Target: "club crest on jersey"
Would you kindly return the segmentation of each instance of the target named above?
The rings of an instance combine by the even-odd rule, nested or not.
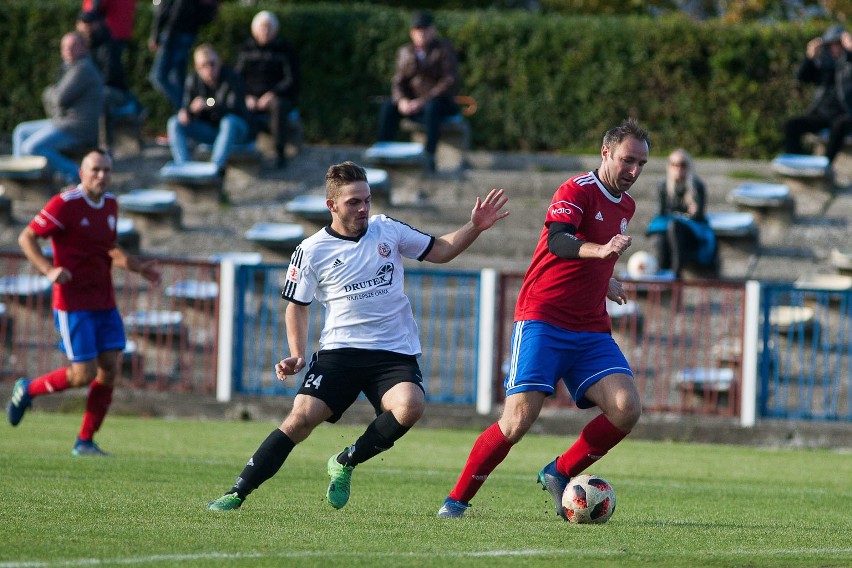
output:
[[[622,218],[620,225],[620,230],[622,234],[626,234],[627,230],[628,222],[626,218]]]
[[[378,243],[377,250],[378,254],[386,259],[391,253],[391,248],[389,244],[384,242]]]
[[[293,283],[298,283],[300,275],[300,270],[292,265],[288,268],[286,276],[286,280]]]

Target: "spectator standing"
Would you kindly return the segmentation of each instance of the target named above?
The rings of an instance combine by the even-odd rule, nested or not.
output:
[[[825,153],[831,167],[836,156],[843,147],[845,137],[852,129],[852,36],[838,23],[828,28],[822,37],[813,38],[806,46],[806,56],[797,73],[797,78],[801,83],[817,85],[812,102],[805,114],[788,119],[784,127],[784,144],[785,152],[793,154],[804,154],[801,137],[807,133],[829,129],[829,135]]]
[[[716,242],[715,237],[705,217],[706,191],[704,183],[694,172],[693,161],[689,153],[683,149],[675,149],[668,158],[666,179],[660,181],[658,185],[658,215],[668,219],[665,231],[656,234],[658,268],[672,270],[677,278],[681,277],[684,266],[690,261],[702,266],[712,266],[716,258]]]
[[[426,170],[435,172],[435,153],[440,136],[442,120],[459,112],[454,98],[458,93],[460,82],[458,73],[456,52],[450,42],[438,37],[433,18],[428,12],[420,12],[413,18],[409,33],[412,42],[400,48],[397,54],[395,74],[392,79],[391,100],[383,103],[380,114],[379,141],[391,141],[396,137],[401,117],[409,117],[424,124],[426,132]]]
[[[159,284],[160,273],[155,261],[142,261],[125,253],[117,243],[118,207],[116,197],[107,191],[111,178],[112,160],[104,150],[92,150],[83,158],[80,168],[81,183],[53,197],[20,234],[18,241],[25,255],[37,270],[53,281],[53,304],[55,324],[61,337],[61,345],[71,364],[32,380],[23,377],[15,383],[7,410],[9,423],[17,427],[34,398],[76,387],[90,386],[82,424],[71,454],[76,456],[108,456],[92,439],[100,428],[111,404],[115,382],[120,370],[120,358],[126,341],[122,320],[118,312],[111,274],[112,265],[139,273],[151,283]],[[51,238],[53,250],[53,261],[44,256],[38,242],[39,238]]]
[[[218,6],[218,0],[154,0],[154,13],[152,29],[148,44],[149,48],[155,55],[149,78],[154,88],[166,97],[175,109],[180,108],[183,100],[183,91],[190,52],[200,27],[214,20]]]
[[[255,130],[245,102],[245,97],[242,81],[235,71],[222,65],[220,57],[210,44],[202,44],[195,49],[193,57],[195,70],[186,80],[182,104],[177,114],[171,117],[168,122],[169,143],[174,162],[180,164],[189,161],[191,156],[188,144],[189,138],[201,143],[212,144],[210,161],[216,164],[220,174],[224,173],[228,157],[235,145],[248,143],[255,137]]]
[[[621,283],[611,277],[616,262],[632,242],[626,230],[637,206],[628,192],[648,161],[649,134],[631,119],[605,133],[601,150],[602,161],[598,169],[572,177],[557,189],[550,203],[537,246],[517,299],[509,372],[505,381],[506,395],[502,416],[477,438],[457,482],[436,515],[441,518],[462,518],[480,487],[537,420],[546,398],[552,395],[561,379],[579,408],[599,407],[601,412],[585,426],[572,446],[538,472],[538,482],[551,494],[557,515],[566,518],[560,499],[569,480],[586,469],[626,437],[638,421],[641,413],[640,399],[629,364],[611,336],[611,323],[605,307],[606,298],[623,304],[627,299]]]
[[[99,119],[103,108],[104,92],[104,82],[98,69],[90,57],[84,38],[78,32],[68,32],[61,38],[60,51],[62,61],[58,81],[45,89],[41,98],[49,119],[23,122],[17,125],[13,132],[13,152],[14,156],[39,155],[46,157],[50,169],[62,176],[66,183],[79,183],[78,165],[61,152],[80,150],[97,145]]]
[[[228,493],[207,504],[214,512],[238,509],[249,494],[278,471],[296,445],[306,439],[322,421],[337,422],[363,391],[377,413],[358,441],[328,459],[327,470],[330,480],[326,500],[338,510],[349,501],[352,473],[355,467],[390,448],[419,420],[425,405],[422,377],[417,358],[421,349],[412,309],[404,291],[404,258],[445,264],[469,247],[481,233],[509,214],[501,210],[508,200],[502,190],[491,190],[484,200],[477,197],[469,221],[458,229],[439,238],[421,232],[404,223],[382,215],[370,216],[371,194],[364,169],[350,161],[331,166],[326,175],[326,204],[332,215],[332,223],[301,243],[292,256],[282,296],[288,303],[285,317],[290,354],[275,365],[277,377],[282,381],[308,367],[305,378],[288,416],[259,446]],[[310,304],[315,297],[324,305],[326,315],[318,352],[307,363]]]
[[[116,41],[112,37],[103,19],[97,12],[83,12],[78,16],[76,26],[78,31],[85,39],[92,58],[99,69],[104,80],[104,113],[107,130],[107,140],[111,140],[111,127],[114,118],[120,116],[137,116],[142,110],[141,104],[130,90],[127,84],[125,71],[121,61],[121,49]]]
[[[246,105],[258,127],[272,135],[274,139],[277,168],[286,166],[285,150],[288,128],[289,113],[296,107],[299,88],[299,73],[295,50],[286,40],[278,35],[280,28],[279,19],[270,11],[260,11],[253,19],[251,25],[251,37],[246,40],[241,47],[235,68],[244,82],[246,93]]]
[[[132,40],[135,17],[136,0],[83,0],[81,11],[98,13],[103,19],[116,45],[118,57],[120,61],[127,46]]]

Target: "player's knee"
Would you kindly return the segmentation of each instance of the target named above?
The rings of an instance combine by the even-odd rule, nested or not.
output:
[[[72,367],[67,374],[69,384],[74,387],[82,387],[87,386],[97,378],[97,369],[91,369],[88,367]]]

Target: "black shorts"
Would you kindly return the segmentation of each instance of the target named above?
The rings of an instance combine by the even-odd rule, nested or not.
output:
[[[320,399],[328,405],[334,414],[326,421],[332,423],[337,422],[358,397],[363,392],[375,409],[377,415],[381,413],[381,400],[384,394],[397,384],[409,382],[417,384],[423,391],[422,374],[415,355],[406,355],[388,351],[344,348],[332,350],[324,350],[314,354],[310,362],[298,394],[307,395]]]

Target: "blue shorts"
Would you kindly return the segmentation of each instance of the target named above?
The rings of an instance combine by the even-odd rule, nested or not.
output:
[[[620,373],[634,376],[629,364],[610,334],[599,332],[574,332],[540,321],[515,321],[512,337],[511,359],[508,375],[504,383],[507,395],[527,391],[542,391],[552,395],[559,380],[563,380],[578,408],[589,408],[596,405],[583,397],[589,387],[608,375]]]
[[[106,310],[74,311],[54,310],[54,318],[56,327],[60,334],[61,339],[60,346],[71,362],[84,362],[94,359],[102,352],[113,350],[123,351],[126,344],[126,338],[123,323],[117,308]]]

